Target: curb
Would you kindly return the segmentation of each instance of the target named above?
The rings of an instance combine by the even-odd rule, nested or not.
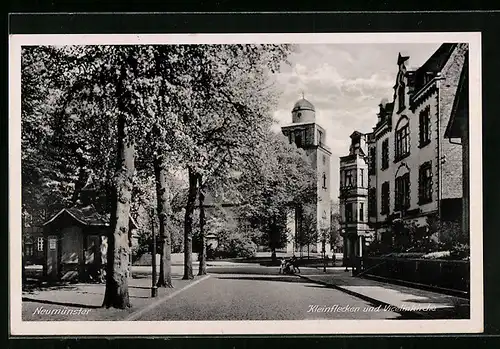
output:
[[[191,287],[209,278],[211,274],[208,274],[196,280],[195,280],[184,287],[162,297],[149,304],[142,308],[137,310],[126,317],[123,321],[131,321],[135,320],[142,315],[148,311],[153,309],[160,304],[174,297],[178,294]]]
[[[393,305],[383,301],[378,300],[378,299],[367,296],[363,294],[346,289],[340,286],[319,280],[315,280],[303,275],[297,275],[301,278],[305,279],[314,283],[320,284],[340,291],[373,304],[377,306],[396,308],[393,311],[403,315],[408,315],[408,312],[402,311],[398,311],[399,307]],[[415,314],[419,317],[425,319],[434,319],[431,317],[424,313],[417,311],[416,311],[410,313]]]

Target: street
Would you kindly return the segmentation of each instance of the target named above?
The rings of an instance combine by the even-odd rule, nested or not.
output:
[[[254,265],[246,266],[222,266],[212,267],[208,269],[210,276],[199,283],[162,302],[154,308],[140,314],[135,320],[157,321],[172,320],[293,320],[316,319],[386,319],[399,318],[400,314],[389,311],[372,312],[364,310],[370,310],[371,304],[337,290],[313,283],[294,275],[278,275],[278,268],[263,267]],[[307,274],[321,273],[316,269],[311,268],[301,271]]]

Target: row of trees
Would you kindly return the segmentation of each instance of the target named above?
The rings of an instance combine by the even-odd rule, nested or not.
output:
[[[290,45],[137,45],[133,46],[102,46],[24,47],[22,51],[22,156],[23,212],[54,212],[62,207],[75,205],[91,170],[100,194],[94,200],[95,207],[102,213],[109,213],[112,231],[108,243],[105,298],[102,306],[121,308],[131,306],[128,294],[127,271],[130,251],[128,237],[129,214],[134,214],[143,230],[150,226],[149,211],[154,208],[159,222],[161,256],[159,286],[172,287],[170,262],[173,212],[171,205],[174,192],[176,178],[185,177],[187,185],[187,200],[183,209],[184,280],[193,278],[193,219],[197,199],[199,204],[198,228],[202,247],[199,274],[206,274],[204,231],[206,223],[204,208],[205,195],[209,189],[218,188],[239,198],[238,229],[261,237],[275,251],[287,229],[283,224],[287,206],[308,200],[314,195],[311,170],[304,153],[271,131],[278,92],[270,82],[273,73],[277,72],[292,50]]]

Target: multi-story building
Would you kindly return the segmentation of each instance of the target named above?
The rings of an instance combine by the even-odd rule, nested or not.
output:
[[[340,227],[344,245],[343,252],[343,259],[345,267],[353,264],[353,257],[361,257],[363,252],[363,246],[368,242],[372,240],[372,231],[368,224],[368,165],[367,158],[368,154],[367,139],[371,136],[355,131],[351,136],[351,144],[349,154],[340,158],[340,191],[339,195],[340,211]]]
[[[323,248],[321,240],[315,243],[304,245],[295,243],[301,240],[301,234],[305,233],[303,230],[304,226],[303,221],[305,211],[312,212],[312,220],[316,222],[316,227],[317,235],[320,236],[322,231],[329,229],[331,221],[330,208],[331,201],[330,194],[330,163],[331,151],[325,142],[326,138],[326,130],[316,123],[316,112],[313,104],[302,97],[294,106],[292,110],[292,124],[288,125],[282,127],[282,133],[289,139],[290,143],[294,143],[299,148],[304,149],[316,174],[316,202],[302,205],[295,210],[293,222],[291,229],[293,235],[287,248],[287,252],[305,252],[305,250],[312,253],[321,252]],[[325,252],[329,253],[329,246],[325,245]]]
[[[459,140],[448,139],[445,133],[453,111],[457,89],[464,76],[468,74],[466,62],[468,49],[468,44],[444,44],[419,68],[413,71],[407,68],[408,57],[399,55],[397,61],[398,69],[392,102],[383,99],[379,106],[378,119],[372,133],[366,134],[369,182],[368,189],[368,212],[370,225],[375,231],[375,238],[390,243],[394,243],[395,235],[392,223],[398,220],[415,223],[418,229],[427,229],[429,216],[437,217],[441,221],[461,222],[462,217],[462,147]]]

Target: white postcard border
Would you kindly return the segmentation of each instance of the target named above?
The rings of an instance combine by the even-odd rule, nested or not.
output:
[[[477,333],[483,331],[483,321],[482,198],[482,145],[481,130],[482,126],[481,91],[481,32],[445,32],[441,33],[370,33],[228,34],[107,34],[75,35],[71,34],[51,35],[10,35],[9,40],[9,221],[9,282],[10,304],[10,333],[15,336],[32,335],[36,336],[99,335],[180,335],[199,334],[226,335],[249,334],[379,334],[418,333]],[[194,44],[251,43],[357,44],[410,43],[440,43],[445,42],[469,42],[469,82],[471,87],[469,91],[470,183],[470,268],[471,272],[470,289],[470,319],[464,320],[331,320],[277,321],[176,321],[154,322],[97,321],[50,321],[44,322],[22,321],[21,252],[21,112],[21,46],[27,45],[122,44],[171,44],[190,43]]]

